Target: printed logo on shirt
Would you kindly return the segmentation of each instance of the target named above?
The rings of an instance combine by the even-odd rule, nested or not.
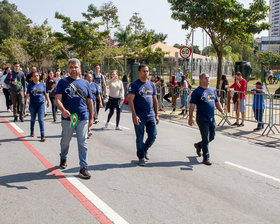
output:
[[[78,95],[74,93],[73,89],[69,86],[69,88],[68,86],[65,90],[65,93],[71,98],[75,98],[80,97]]]
[[[207,92],[204,92],[201,98],[201,100],[208,103],[208,102],[212,102],[215,101],[215,96],[213,95],[208,95]]]
[[[140,88],[139,92],[138,92],[140,96],[147,98],[152,97],[152,91],[150,90],[146,90],[145,86],[141,87],[143,88]]]
[[[43,91],[39,89],[37,89],[36,87],[31,90],[31,94],[34,96],[38,96],[43,94]]]

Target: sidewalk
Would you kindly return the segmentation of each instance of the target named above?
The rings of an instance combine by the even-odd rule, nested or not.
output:
[[[241,140],[247,141],[256,144],[274,148],[280,149],[280,133],[278,133],[273,127],[274,134],[271,130],[268,136],[264,135],[265,136],[262,136],[263,130],[259,131],[253,131],[253,130],[257,125],[253,122],[245,121],[245,126],[243,127],[230,126],[230,125],[226,123],[222,126],[217,126],[217,132],[227,136]],[[177,115],[182,111],[180,109],[176,109],[175,114],[171,114],[169,113],[173,110],[172,109],[171,107],[166,107],[165,105],[164,110],[166,111],[160,111],[159,114],[160,119],[165,119],[173,123],[184,126],[188,126],[188,116]],[[216,116],[216,124],[218,125],[221,120],[220,116]],[[236,121],[233,119],[229,119],[229,120],[232,124]],[[191,128],[198,128],[196,124]],[[267,129],[266,134],[268,131]],[[266,124],[265,127],[266,129]]]

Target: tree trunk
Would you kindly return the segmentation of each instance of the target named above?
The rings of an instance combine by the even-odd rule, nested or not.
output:
[[[222,77],[222,72],[223,56],[223,51],[221,51],[223,50],[219,51],[217,55],[218,57],[218,65],[217,74],[217,78],[216,89],[219,89],[220,85],[221,75]]]

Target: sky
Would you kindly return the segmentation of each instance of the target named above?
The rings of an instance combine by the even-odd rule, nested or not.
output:
[[[118,9],[119,20],[123,28],[129,24],[129,20],[136,11],[139,15],[142,18],[147,29],[154,29],[158,33],[160,32],[168,35],[166,42],[167,44],[172,46],[176,43],[182,44],[186,44],[186,36],[189,32],[189,31],[181,29],[181,22],[173,20],[171,16],[170,4],[165,0],[111,0]],[[41,25],[45,19],[48,19],[49,24],[53,29],[54,31],[63,32],[61,28],[61,21],[54,18],[56,11],[74,20],[78,21],[85,20],[81,14],[82,12],[86,12],[89,5],[93,4],[99,8],[104,3],[110,0],[9,0],[9,2],[17,5],[19,10],[29,18],[36,24]],[[194,34],[194,45],[198,45],[202,51],[203,46],[209,45],[209,37],[207,41],[203,36],[202,29],[197,29]],[[243,3],[246,8],[252,0],[239,0],[239,2]],[[267,36],[269,32],[265,31],[257,36]]]

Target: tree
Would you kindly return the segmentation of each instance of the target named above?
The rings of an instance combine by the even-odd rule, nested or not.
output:
[[[128,69],[127,68],[127,56],[132,53],[132,51],[134,43],[134,37],[132,34],[132,32],[128,25],[125,29],[120,28],[118,32],[115,33],[116,43],[122,48],[122,52],[124,57],[124,70]]]
[[[18,62],[22,65],[26,65],[28,63],[29,59],[29,57],[27,53],[23,47],[24,43],[24,40],[11,37],[10,38],[4,39],[1,45],[0,44],[1,56],[2,60],[6,62],[7,63],[13,64],[14,62]]]
[[[120,24],[119,20],[117,15],[118,11],[117,7],[110,1],[111,2],[105,3],[103,4],[100,9],[100,12],[103,23],[104,21],[105,29],[109,31],[113,28],[117,28]]]
[[[162,51],[162,49],[160,48],[155,49],[155,51],[153,51],[151,47],[147,47],[139,54],[142,60],[145,60],[147,64],[151,66],[151,67],[155,67],[160,64],[161,64],[164,58],[164,56],[166,52]]]
[[[244,8],[244,6],[236,0],[184,0],[186,1],[178,0],[167,0],[171,4],[172,18],[183,22],[182,29],[197,28],[202,28],[210,38],[213,46],[217,54],[218,59],[217,80],[217,87],[218,89],[222,73],[223,51],[224,47],[228,46],[232,40],[238,39],[240,43],[245,42],[249,42],[252,38],[252,34],[260,33],[261,31],[266,30],[271,26],[267,23],[262,21],[268,16],[269,9],[264,0],[255,0],[250,5],[248,9]]]
[[[23,14],[17,10],[17,6],[15,4],[11,4],[6,0],[4,0],[0,2],[0,44],[2,43],[4,39],[9,38],[15,38],[22,39],[26,34],[28,30],[29,25],[33,22],[29,19]]]
[[[53,60],[55,56],[54,57],[54,52],[58,46],[54,36],[52,32],[51,27],[48,26],[48,24],[47,20],[45,20],[42,25],[35,25],[32,27],[30,27],[27,36],[26,41],[23,46],[28,53],[31,59],[31,62],[36,63],[40,69],[42,65],[44,60]]]
[[[280,55],[276,53],[274,53],[271,51],[264,51],[266,52],[262,52],[258,54],[258,61],[261,65],[268,66],[272,66],[279,65],[280,63]]]
[[[135,35],[138,35],[143,33],[144,29],[145,28],[144,23],[142,19],[139,15],[140,14],[135,12],[132,17],[131,17],[129,21],[130,21],[129,25],[128,25],[129,27]]]
[[[99,28],[102,24],[102,22],[95,22],[93,21],[101,17],[101,13],[95,6],[91,4],[88,8],[87,13],[81,13],[86,19],[86,21],[71,21],[71,19],[57,12],[56,11],[55,18],[62,20],[62,27],[65,33],[56,32],[55,35],[58,39],[58,40],[66,43],[70,52],[74,52],[72,56],[76,56],[82,60],[82,69],[84,70],[85,66],[88,62],[93,51],[98,49],[100,46],[104,45],[104,38],[108,37],[109,31],[100,32]]]

